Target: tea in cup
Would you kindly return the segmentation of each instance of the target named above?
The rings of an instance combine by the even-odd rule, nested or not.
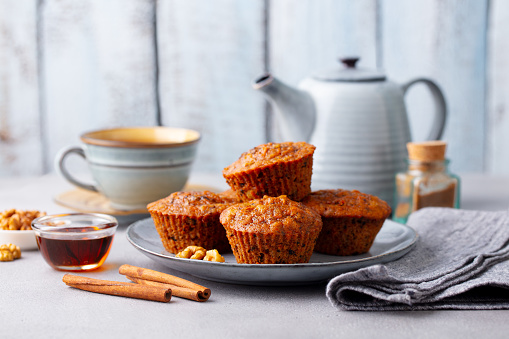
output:
[[[100,192],[110,200],[111,207],[120,210],[130,210],[144,208],[149,203],[165,197],[174,192],[182,189],[187,182],[200,138],[200,134],[196,131],[188,129],[164,127],[127,127],[87,132],[80,136],[82,145],[68,147],[60,151],[56,159],[56,167],[60,174],[71,183],[77,186],[88,190]],[[65,159],[72,154],[77,154],[86,160],[95,183],[91,184],[84,183],[72,176],[65,165]]]

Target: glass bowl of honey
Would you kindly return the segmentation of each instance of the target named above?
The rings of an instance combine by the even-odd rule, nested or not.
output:
[[[106,259],[110,251],[114,235],[118,225],[117,220],[113,217],[108,215],[95,213],[69,213],[44,216],[33,220],[32,225],[40,252],[47,263],[56,270],[67,271],[86,271],[95,269],[101,266]]]

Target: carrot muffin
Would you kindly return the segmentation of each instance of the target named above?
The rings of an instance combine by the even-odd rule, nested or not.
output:
[[[233,205],[221,213],[220,220],[224,227],[232,249],[238,263],[255,264],[284,264],[307,263],[311,257],[315,243],[322,226],[320,215],[313,210],[298,202],[293,201],[284,195],[279,197],[267,197]]]
[[[302,203],[318,212],[322,216],[323,227],[315,246],[315,251],[328,254],[345,256],[365,253],[369,251],[377,234],[385,221],[391,213],[391,208],[387,203],[377,197],[354,190],[352,191],[338,189],[334,190],[322,190],[313,192],[302,201]]]
[[[175,254],[189,246],[193,245],[203,247],[207,249],[216,249],[220,252],[231,252],[225,230],[219,221],[219,217],[222,211],[233,203],[222,198],[217,194],[207,191],[196,191],[194,192],[176,192],[167,197],[155,202],[150,203],[147,207],[153,219],[158,233],[166,250]]]
[[[242,202],[238,197],[236,193],[236,192],[231,189],[229,189],[227,190],[217,194],[226,201],[229,202],[234,203],[238,203]]]
[[[285,142],[283,143],[271,143],[260,145],[242,154],[240,158],[223,170],[223,175],[228,184],[242,201],[262,198],[266,195],[275,197],[286,194],[292,200],[299,201],[310,193],[313,160],[314,146],[304,142]]]

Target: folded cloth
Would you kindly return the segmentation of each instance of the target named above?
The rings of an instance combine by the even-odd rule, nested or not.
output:
[[[509,212],[496,212],[474,211],[443,208],[424,208],[413,213],[406,224],[418,231],[419,237],[413,250],[398,260],[382,265],[375,265],[339,275],[331,280],[327,286],[327,296],[332,304],[342,310],[361,310],[365,311],[398,310],[471,309],[509,309]]]

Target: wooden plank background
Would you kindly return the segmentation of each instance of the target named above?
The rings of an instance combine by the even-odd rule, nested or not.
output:
[[[509,118],[508,114],[509,62],[509,2],[502,0],[276,0],[193,0],[187,1],[167,0],[1,0],[0,5],[0,176],[38,175],[53,171],[53,160],[59,149],[67,145],[79,143],[79,134],[89,130],[108,127],[161,124],[198,129],[203,136],[194,170],[199,171],[220,171],[247,149],[264,142],[268,122],[272,121],[271,111],[261,94],[251,88],[252,80],[267,70],[288,84],[295,85],[315,69],[334,65],[340,55],[360,55],[362,67],[383,69],[391,80],[402,83],[420,76],[436,80],[444,91],[449,109],[449,117],[443,138],[448,141],[452,170],[460,174],[469,172],[509,175]],[[433,108],[428,94],[424,88],[417,86],[410,90],[406,98],[414,140],[421,140],[426,136]]]

